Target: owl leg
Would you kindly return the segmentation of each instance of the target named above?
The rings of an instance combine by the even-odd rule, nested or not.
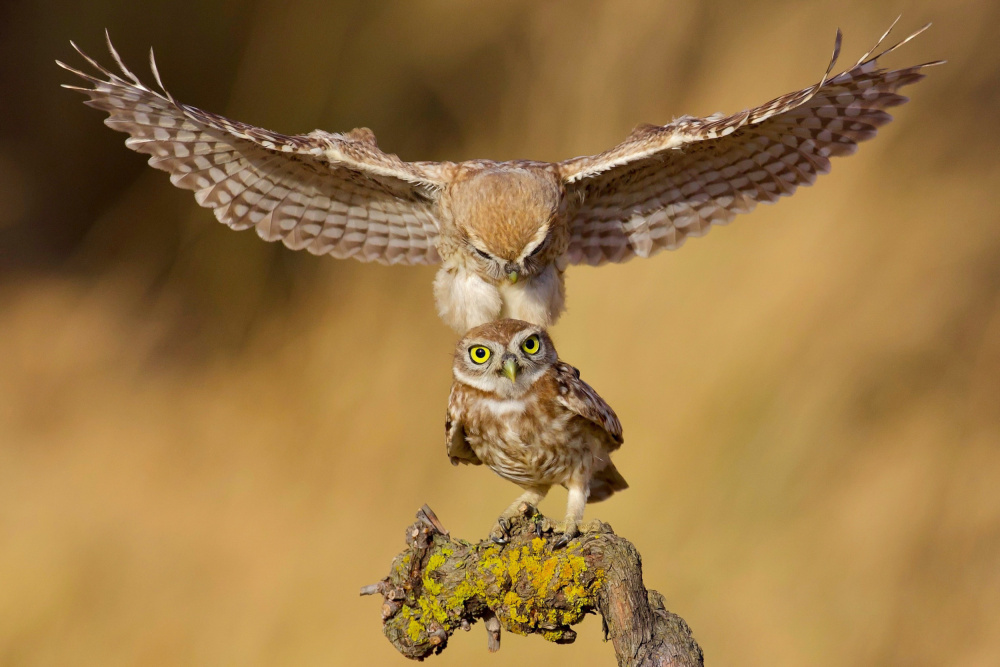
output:
[[[499,517],[490,534],[490,538],[495,542],[499,544],[503,544],[507,542],[509,537],[509,520],[520,513],[520,506],[524,503],[537,507],[538,503],[546,496],[550,488],[549,486],[541,486],[537,487],[530,487],[514,501]]]
[[[576,475],[567,485],[568,492],[567,511],[566,518],[562,525],[556,528],[557,532],[562,532],[562,536],[555,541],[556,548],[565,546],[580,533],[579,527],[583,517],[588,494],[588,485],[585,475]]]

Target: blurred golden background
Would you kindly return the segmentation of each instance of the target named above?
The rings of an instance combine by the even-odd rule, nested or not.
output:
[[[935,27],[885,60],[892,67],[944,58],[879,136],[814,186],[653,260],[569,272],[569,311],[553,331],[559,349],[620,413],[627,438],[615,461],[633,488],[588,511],[634,541],[643,554],[646,580],[690,623],[710,665],[1000,665],[1000,42],[1000,4],[986,0],[804,3],[792,1],[390,2],[294,0],[164,2],[9,0],[0,7],[0,657],[7,665],[404,665],[380,632],[378,602],[356,592],[384,575],[418,506],[427,501],[456,536],[481,537],[518,490],[484,469],[452,468],[444,455],[443,424],[454,335],[434,315],[431,268],[383,267],[311,257],[228,230],[129,150],[77,94],[57,88],[72,79],[53,60],[79,65],[69,38],[107,64],[101,31],[107,27],[127,62],[146,79],[146,48],[154,44],[165,83],[184,102],[287,133],[370,126],[384,148],[406,159],[527,158],[553,160],[599,151],[621,140],[635,124],[744,108],[815,82],[825,69],[837,26],[845,31],[842,67],[849,67],[901,12],[900,36],[931,20]],[[596,619],[585,622],[573,647],[506,635],[499,656],[487,657],[484,629],[458,635],[434,664],[607,665],[614,661]],[[559,515],[566,497],[559,490],[542,507]]]

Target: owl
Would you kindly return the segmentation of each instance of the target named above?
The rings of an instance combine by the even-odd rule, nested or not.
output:
[[[196,201],[234,230],[254,228],[263,239],[315,254],[393,264],[441,264],[433,286],[439,316],[458,332],[501,318],[514,317],[546,328],[557,320],[565,305],[564,271],[571,264],[602,265],[673,249],[763,202],[773,203],[830,170],[830,157],[849,155],[892,117],[884,110],[907,101],[896,91],[923,78],[927,63],[896,70],[880,69],[876,60],[914,37],[924,29],[873,56],[890,31],[850,69],[830,79],[842,39],[838,31],[831,63],[819,83],[733,115],[682,116],[667,125],[640,125],[622,143],[602,153],[555,163],[524,161],[407,162],[378,148],[373,132],[364,127],[341,134],[318,130],[290,137],[219,116],[179,102],[163,86],[151,53],[150,66],[159,91],[147,87],[126,67],[108,39],[108,46],[121,74],[107,70],[76,48],[98,74],[93,76],[59,63],[92,87],[65,86],[87,94],[87,104],[109,113],[106,124],[129,135],[127,147],[150,156],[149,165],[169,173],[173,185],[194,191]]]
[[[580,376],[579,370],[559,360],[551,339],[542,327],[522,320],[502,319],[471,329],[457,345],[453,365],[453,381],[446,419],[446,448],[452,464],[485,464],[501,477],[522,487],[525,491],[503,513],[492,533],[502,539],[505,521],[516,513],[521,503],[538,504],[554,484],[568,488],[567,510],[558,544],[564,545],[579,533],[586,503],[600,501],[629,487],[609,457],[623,442],[621,425],[613,410]]]

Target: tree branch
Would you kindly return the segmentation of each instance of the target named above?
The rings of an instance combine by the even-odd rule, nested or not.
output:
[[[394,559],[388,577],[361,590],[362,595],[382,594],[383,633],[404,656],[419,660],[444,650],[451,635],[459,628],[467,630],[481,618],[488,632],[488,650],[499,650],[501,628],[521,635],[538,634],[556,643],[570,643],[577,637],[572,627],[590,613],[601,612],[606,639],[612,640],[619,667],[703,667],[703,655],[684,620],[665,609],[662,595],[643,586],[640,556],[632,544],[614,534],[606,524],[577,538],[561,549],[553,549],[552,523],[526,503],[509,525],[507,542],[501,545],[488,540],[475,544],[451,537],[426,505],[417,514],[417,520],[406,532],[407,549]]]

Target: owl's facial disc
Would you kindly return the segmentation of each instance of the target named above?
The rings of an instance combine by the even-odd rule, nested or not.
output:
[[[539,256],[532,254],[548,245],[546,240],[562,199],[561,187],[556,176],[546,170],[531,168],[505,167],[480,169],[457,181],[450,189],[450,212],[469,247],[471,258],[481,272],[497,283],[510,281],[514,283],[534,276],[544,268]]]
[[[457,346],[453,367],[453,375],[457,381],[485,392],[503,398],[516,398],[523,395],[559,360],[551,340],[543,328],[520,320],[504,319],[485,324],[470,330]]]

